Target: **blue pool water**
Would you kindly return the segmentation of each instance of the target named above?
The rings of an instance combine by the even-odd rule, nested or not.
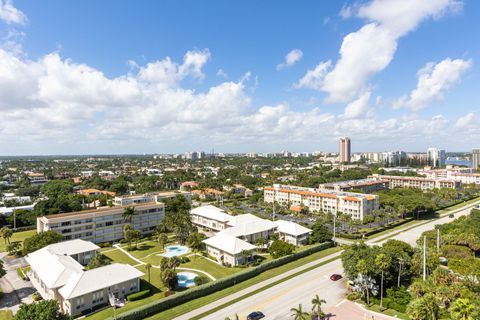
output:
[[[170,257],[183,255],[187,253],[188,251],[188,247],[179,245],[173,245],[165,247],[165,253],[161,254],[162,256],[166,257]]]
[[[182,287],[182,288],[191,286],[195,285],[194,280],[197,276],[197,274],[189,272],[179,272],[178,274],[177,272],[178,283],[178,287]]]

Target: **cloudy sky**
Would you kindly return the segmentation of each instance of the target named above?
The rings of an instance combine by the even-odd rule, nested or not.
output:
[[[0,0],[0,155],[36,154],[163,153],[214,149],[220,152],[244,152],[336,150],[339,136],[351,136],[353,151],[377,151],[397,149],[421,152],[432,145],[458,152],[480,146],[480,75],[478,65],[480,58],[480,1],[471,0],[273,1],[172,1],[126,1]]]

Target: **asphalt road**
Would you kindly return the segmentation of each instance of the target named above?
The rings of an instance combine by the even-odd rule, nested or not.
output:
[[[261,311],[267,316],[263,319],[270,320],[282,320],[291,318],[291,308],[296,307],[301,304],[305,311],[311,311],[311,300],[317,294],[323,299],[327,300],[325,307],[333,306],[343,300],[345,285],[345,281],[341,280],[334,282],[329,279],[330,275],[334,273],[341,273],[343,270],[340,259],[334,261],[277,285],[238,302],[228,307],[203,318],[203,319],[214,320],[223,319],[228,316],[232,317],[237,313],[241,320],[245,319],[248,314],[253,311]]]
[[[275,286],[251,296],[203,318],[206,320],[216,320],[235,316],[233,315],[238,314],[240,320],[244,320],[249,313],[253,311],[261,311],[266,315],[265,320],[278,320],[291,318],[291,308],[296,307],[301,304],[306,311],[310,311],[312,297],[317,294],[327,302],[323,309],[329,309],[342,302],[345,294],[346,286],[345,281],[332,282],[329,278],[332,273],[343,273],[343,268],[340,259],[338,259],[301,275],[281,283]],[[425,231],[433,229],[438,224],[443,224],[455,220],[447,216],[403,232],[391,238],[401,240],[415,246],[416,241],[421,234]],[[455,218],[469,214],[471,208],[455,211]],[[382,241],[378,243],[373,243],[374,240],[368,244],[380,245],[387,240]]]

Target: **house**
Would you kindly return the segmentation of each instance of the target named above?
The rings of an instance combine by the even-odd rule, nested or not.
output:
[[[242,254],[247,251],[253,254],[253,250],[257,247],[249,243],[234,236],[227,234],[220,233],[212,237],[203,241],[206,245],[208,254],[214,257],[219,261],[223,263],[231,266],[235,266],[246,263],[247,257]]]
[[[82,190],[78,190],[77,193],[86,196],[94,196],[105,195],[115,197],[116,193],[114,192],[104,190],[92,189],[84,189]]]
[[[108,296],[111,292],[116,298],[121,299],[132,293],[137,292],[140,288],[140,278],[144,274],[129,264],[112,264],[85,271],[84,266],[94,257],[99,247],[90,242],[77,239],[46,246],[26,256],[26,260],[30,266],[30,270],[28,274],[32,284],[38,291],[44,299],[52,299],[57,300],[63,313],[74,315],[108,303]]]
[[[196,188],[198,188],[199,184],[197,182],[193,181],[186,181],[181,183],[180,190],[185,191],[190,190]]]
[[[253,195],[253,191],[250,189],[240,184],[236,184],[232,186],[223,186],[223,189],[226,191],[231,192],[234,194],[238,194],[243,196],[244,197],[249,197]]]
[[[28,172],[27,175],[29,181],[31,185],[42,185],[48,182],[48,181],[47,177],[43,174],[40,173]]]
[[[203,206],[193,209],[190,211],[192,223],[200,227],[215,231],[220,231],[225,229],[229,227],[228,222],[232,217],[223,210],[211,205],[206,205],[208,206]]]
[[[221,191],[211,188],[207,188],[204,190],[194,190],[193,189],[192,194],[196,195],[201,199],[217,199],[225,196],[225,193]]]
[[[293,222],[283,220],[279,220],[274,222],[277,226],[277,232],[279,236],[279,239],[297,246],[301,244],[305,244],[309,234],[313,231],[312,230]]]

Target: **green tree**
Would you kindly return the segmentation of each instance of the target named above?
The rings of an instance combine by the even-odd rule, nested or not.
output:
[[[22,247],[21,242],[19,241],[15,241],[13,242],[12,242],[6,246],[6,249],[9,254],[10,255],[17,256],[21,255]]]
[[[151,271],[152,265],[150,263],[146,263],[144,266],[147,272],[148,276],[148,282],[151,283],[150,280]]]
[[[131,224],[134,216],[136,212],[135,211],[135,207],[129,206],[125,208],[122,215],[123,218],[126,223]]]
[[[40,249],[48,245],[59,242],[63,240],[63,236],[60,234],[51,230],[47,230],[49,231],[39,233],[32,236],[24,240],[23,245],[22,253],[25,255],[29,253]]]
[[[464,298],[461,298],[454,301],[450,307],[449,311],[452,318],[452,320],[471,320],[478,319],[479,315],[478,311],[474,304],[468,299]]]
[[[111,259],[104,255],[104,254],[97,252],[93,258],[90,261],[85,268],[87,270],[88,270],[104,266],[111,264]]]
[[[5,244],[10,244],[10,239],[13,235],[13,230],[12,230],[6,226],[5,226],[0,229],[0,235],[4,238]]]
[[[317,220],[311,227],[312,231],[309,236],[309,241],[312,243],[322,243],[331,240],[333,235],[331,231],[326,227],[324,221],[321,219],[317,219]]]
[[[270,254],[274,259],[291,254],[294,252],[295,247],[291,244],[281,240],[274,240],[269,249]]]
[[[304,311],[302,306],[303,305],[299,304],[298,308],[291,308],[292,315],[291,315],[294,319],[295,320],[308,320],[310,315],[309,314],[309,313]]]
[[[171,290],[174,290],[176,287],[178,283],[178,278],[176,272],[172,269],[168,268],[166,269],[161,271],[160,275],[162,283]]]
[[[383,292],[384,278],[384,274],[387,269],[390,265],[391,261],[389,256],[388,256],[383,253],[382,253],[377,256],[375,260],[375,264],[381,272],[381,281],[380,302],[380,306],[382,309],[383,305]]]
[[[412,301],[407,308],[406,312],[412,320],[436,320],[438,316],[439,308],[437,301],[433,293],[426,293],[425,295]]]
[[[32,304],[21,304],[20,308],[13,318],[15,320],[69,320],[73,319],[71,316],[63,314],[60,310],[57,301],[53,300],[41,300],[41,301],[30,303]]]
[[[203,234],[198,232],[194,232],[189,235],[189,236],[187,240],[187,245],[191,248],[195,255],[194,255],[196,258],[196,253],[204,249],[205,245],[204,246],[203,240],[207,237]]]
[[[321,308],[322,304],[325,304],[326,302],[325,300],[320,298],[319,295],[315,295],[311,302],[312,304],[312,311],[315,311],[316,315],[317,315],[318,319],[323,318],[325,315]]]
[[[6,270],[4,269],[3,262],[4,261],[0,260],[0,278],[1,278],[6,274]]]
[[[179,195],[174,198],[165,200],[165,216],[164,223],[168,229],[174,233],[179,243],[184,244],[192,232],[196,231],[196,228],[193,226],[190,215],[190,204],[186,198],[181,195]]]
[[[157,236],[157,241],[163,250],[168,241],[168,236],[164,233],[158,233]]]
[[[134,231],[132,226],[129,224],[125,224],[123,228],[124,238],[128,243],[128,248],[131,248],[131,244],[133,240],[134,236],[133,231]]]

